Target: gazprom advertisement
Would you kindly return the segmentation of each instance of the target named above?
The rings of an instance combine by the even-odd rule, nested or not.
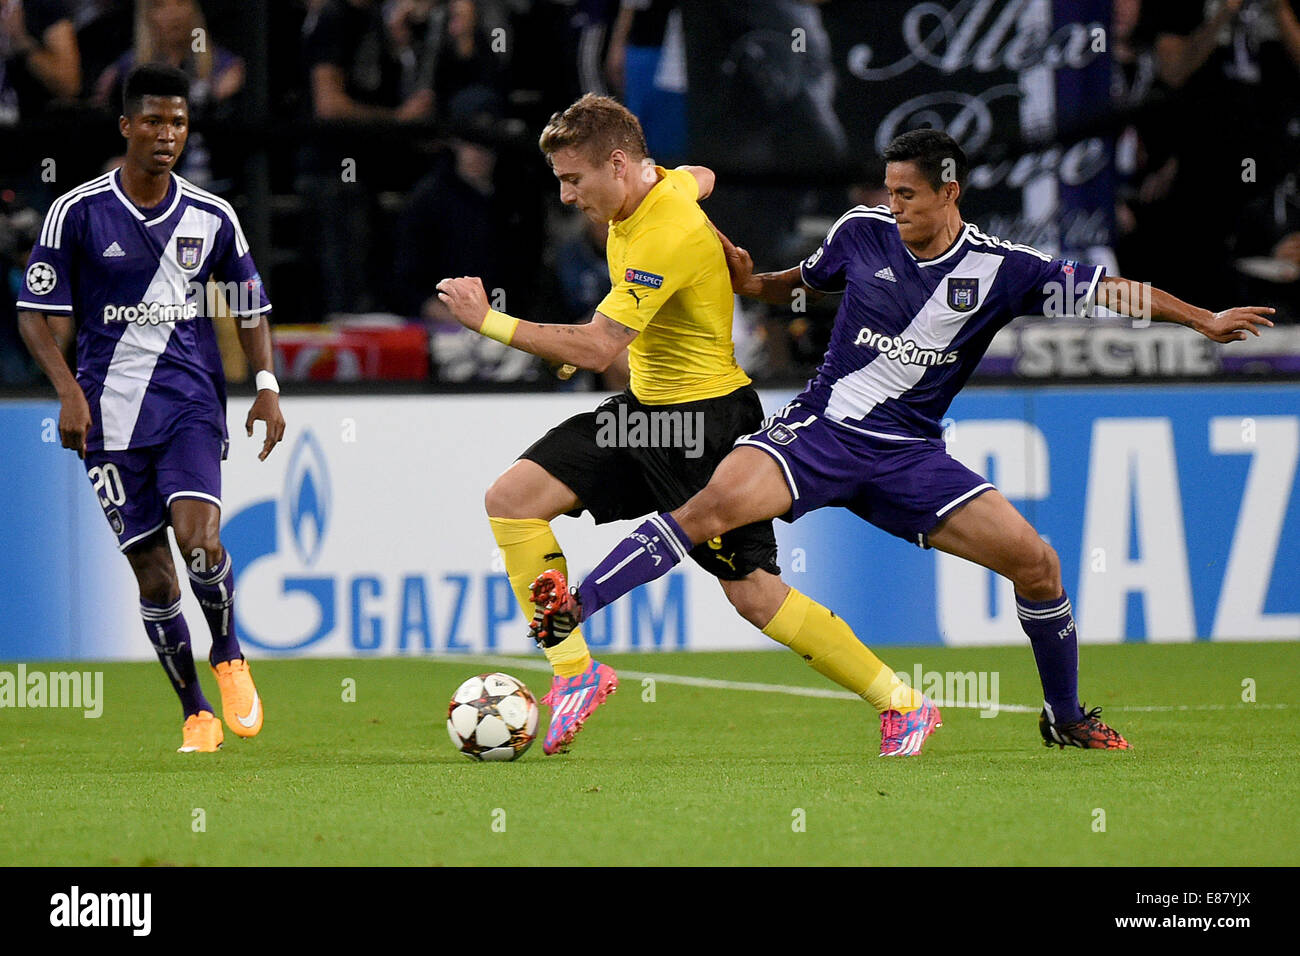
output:
[[[950,453],[994,482],[1056,549],[1084,642],[1300,639],[1300,503],[1295,482],[1300,449],[1300,385],[967,390],[953,406],[944,431]],[[518,653],[534,650],[482,511],[484,490],[547,427],[599,403],[590,395],[282,399],[287,438],[264,463],[256,460],[261,440],[244,438],[247,397],[230,402],[231,455],[224,466],[222,539],[236,561],[236,626],[249,657]],[[139,615],[137,590],[79,460],[59,445],[55,402],[0,402],[0,434],[6,463],[0,478],[0,660],[152,658]],[[895,539],[842,510],[828,509],[777,527],[784,578],[845,618],[867,644],[1013,645],[1023,641],[1009,583],[978,566]],[[628,596],[584,625],[590,646],[607,650],[751,649],[775,646],[732,611],[715,581],[689,561],[661,580]],[[573,573],[590,569],[636,522],[596,526],[585,516],[553,522]],[[206,652],[206,626],[178,563],[186,614],[200,652]],[[787,391],[762,395],[769,411],[790,401]]]

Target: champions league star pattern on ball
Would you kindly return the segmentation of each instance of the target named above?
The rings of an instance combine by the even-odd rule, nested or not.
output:
[[[52,204],[30,261],[17,309],[77,316],[77,379],[92,409],[92,426],[86,437],[86,450],[120,450],[162,444],[183,421],[210,421],[225,436],[225,378],[212,322],[205,321],[208,279],[216,280],[235,316],[261,315],[271,309],[234,210],[226,201],[173,174],[165,199],[155,210],[141,210],[124,194],[117,169],[73,189]]]
[[[452,744],[465,756],[480,761],[509,761],[520,757],[528,750],[536,736],[539,714],[535,698],[521,681],[503,673],[496,672],[478,675],[467,680],[458,687],[449,705],[447,727]]]

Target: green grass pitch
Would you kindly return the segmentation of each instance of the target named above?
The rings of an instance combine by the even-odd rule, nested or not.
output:
[[[473,764],[452,750],[445,729],[447,700],[463,677],[509,667],[468,659],[253,661],[267,716],[261,736],[245,742],[229,733],[218,755],[179,755],[180,711],[156,663],[76,664],[104,672],[104,712],[97,720],[69,710],[0,709],[0,865],[509,865],[534,864],[1055,865],[1295,865],[1299,863],[1300,645],[1283,643],[1084,646],[1082,697],[1135,744],[1133,752],[1050,751],[1042,746],[1033,714],[1004,711],[990,720],[972,709],[945,708],[945,723],[918,758],[880,760],[877,718],[863,702],[685,685],[624,674],[621,691],[596,713],[567,756],[544,757],[539,740],[521,760],[505,764]],[[606,662],[626,671],[832,689],[788,652],[779,652],[610,655]],[[899,671],[997,671],[1001,705],[1035,705],[1040,694],[1029,648],[890,648],[884,658]],[[547,675],[521,666],[512,669],[540,698]],[[28,671],[72,669],[74,665],[28,663]],[[1254,682],[1256,703],[1241,702],[1246,679]],[[355,681],[356,702],[343,701],[346,679]]]

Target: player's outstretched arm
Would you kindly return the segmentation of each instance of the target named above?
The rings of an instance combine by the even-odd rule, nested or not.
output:
[[[714,230],[721,242],[731,278],[733,291],[740,295],[777,305],[789,305],[796,290],[804,290],[808,298],[815,301],[823,297],[822,293],[807,286],[803,283],[801,270],[798,266],[782,272],[755,274],[752,258],[745,248],[737,247],[714,225]]]
[[[79,457],[84,457],[86,435],[91,427],[91,417],[88,403],[52,333],[45,314],[31,311],[20,311],[18,317],[18,325],[21,337],[35,360],[54,386],[61,402],[59,426],[62,447],[78,451]]]
[[[253,434],[253,422],[264,421],[266,428],[264,444],[258,458],[263,461],[284,436],[286,425],[279,406],[278,385],[273,374],[272,342],[269,324],[269,312],[257,315],[236,318],[240,345],[256,375],[257,394],[246,419],[246,433],[251,438]]]
[[[437,284],[439,299],[466,328],[556,364],[564,364],[599,372],[604,372],[640,333],[597,311],[590,322],[580,325],[562,325],[535,323],[517,319],[491,309],[480,278],[476,277],[445,278]]]
[[[1222,343],[1243,340],[1250,334],[1259,335],[1259,326],[1272,327],[1274,323],[1265,316],[1274,314],[1275,309],[1267,307],[1236,307],[1216,313],[1192,305],[1168,293],[1147,284],[1116,277],[1110,277],[1100,280],[1096,303],[1123,315],[1174,323],[1186,326],[1214,341]]]
[[[688,172],[697,180],[698,188],[697,202],[707,199],[711,194],[716,183],[716,174],[709,168],[704,166],[682,165],[676,169]]]

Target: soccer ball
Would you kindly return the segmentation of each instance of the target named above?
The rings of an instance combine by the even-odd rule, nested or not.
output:
[[[539,716],[538,706],[532,694],[521,681],[502,673],[487,673],[467,679],[455,692],[449,706],[447,728],[453,745],[465,756],[479,761],[510,761],[522,756],[535,739]]]

